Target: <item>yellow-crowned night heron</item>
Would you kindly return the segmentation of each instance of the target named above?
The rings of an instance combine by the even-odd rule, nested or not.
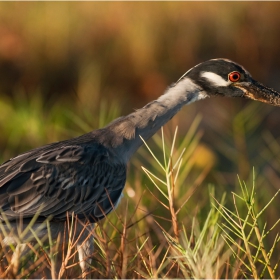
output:
[[[280,93],[265,86],[254,80],[249,73],[240,65],[225,59],[214,59],[199,64],[188,71],[175,83],[170,86],[162,96],[136,111],[126,116],[118,118],[105,127],[75,138],[46,145],[24,153],[9,160],[0,166],[0,206],[2,210],[1,219],[8,219],[11,224],[15,224],[20,218],[27,224],[36,213],[40,213],[34,228],[39,226],[40,222],[51,216],[51,226],[54,237],[61,228],[61,222],[65,221],[68,213],[74,213],[82,221],[88,220],[92,224],[104,218],[119,202],[126,180],[126,169],[127,163],[131,157],[143,143],[139,136],[146,140],[152,136],[158,129],[168,121],[185,105],[201,99],[214,96],[239,97],[261,101],[276,106],[280,106]],[[77,243],[82,270],[86,270],[85,258],[93,252],[92,241]],[[3,240],[4,245],[13,242],[12,237]],[[43,236],[47,231],[41,230]]]

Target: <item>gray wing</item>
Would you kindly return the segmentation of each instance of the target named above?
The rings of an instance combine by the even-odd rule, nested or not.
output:
[[[89,219],[92,223],[101,219],[113,209],[120,197],[125,184],[126,176],[126,165],[119,160],[114,154],[102,145],[97,143],[89,143],[81,145],[58,142],[57,145],[52,144],[23,154],[8,161],[0,166],[0,207],[3,209],[0,218],[4,215],[10,220],[16,219],[20,217],[27,219],[32,217],[39,212],[41,218],[52,216],[54,220],[65,220],[67,216],[67,212],[76,214],[81,219]]]

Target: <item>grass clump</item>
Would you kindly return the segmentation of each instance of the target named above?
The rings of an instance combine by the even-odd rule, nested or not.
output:
[[[240,195],[232,191],[232,201],[234,206],[234,210],[231,210],[225,207],[216,201],[220,213],[223,217],[224,221],[221,226],[223,233],[223,238],[232,250],[233,257],[237,260],[238,269],[236,273],[241,275],[244,278],[252,278],[257,279],[269,277],[273,279],[280,276],[275,274],[279,264],[279,261],[273,264],[271,261],[273,255],[279,245],[280,239],[279,232],[274,233],[280,221],[280,218],[271,226],[267,229],[267,223],[262,219],[266,210],[278,196],[280,188],[275,194],[265,205],[258,205],[257,201],[258,199],[255,184],[255,178],[253,178],[253,184],[251,190],[247,187],[246,183],[239,180],[239,182],[241,189],[241,195]],[[271,248],[267,250],[266,241],[268,238],[273,238],[273,244]]]
[[[178,132],[177,127],[171,141],[162,130],[160,136],[156,135],[152,144],[144,143],[146,147],[139,155],[147,159],[143,172],[136,172],[133,180],[129,180],[125,193],[125,197],[119,207],[88,232],[85,227],[77,227],[76,217],[70,217],[65,225],[64,231],[57,238],[48,230],[44,242],[38,237],[36,242],[28,245],[31,250],[27,254],[19,256],[18,267],[12,270],[9,265],[14,247],[10,251],[3,248],[0,259],[1,271],[1,278],[15,277],[26,278],[37,278],[42,275],[47,278],[81,278],[81,277],[122,279],[127,278],[226,278],[276,278],[280,276],[276,254],[280,239],[277,230],[279,219],[268,227],[266,222],[265,213],[273,204],[278,196],[280,190],[266,203],[260,200],[254,178],[251,190],[244,182],[239,181],[241,193],[232,192],[232,201],[224,194],[218,194],[213,186],[208,186],[208,193],[203,188],[205,178],[212,165],[206,165],[200,169],[195,164],[194,155],[199,147],[200,133],[197,128],[201,117],[198,117],[188,131],[181,143],[177,145]],[[96,245],[92,263],[88,275],[82,275],[79,266],[78,253],[75,246],[80,235],[85,235]],[[265,241],[273,236],[273,245],[269,248]],[[10,233],[1,228],[1,232],[4,237]],[[205,197],[201,202],[198,198],[201,191]],[[36,235],[30,226],[29,231]],[[133,189],[134,195],[129,195]]]

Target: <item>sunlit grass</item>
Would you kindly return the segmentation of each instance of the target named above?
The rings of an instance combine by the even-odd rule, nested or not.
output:
[[[90,276],[98,278],[123,278],[192,277],[196,278],[213,277],[249,277],[279,275],[277,246],[277,235],[272,238],[266,237],[263,242],[262,232],[266,224],[266,233],[273,227],[272,234],[279,232],[279,223],[273,219],[277,216],[277,204],[270,202],[263,216],[257,218],[261,218],[259,231],[261,237],[257,240],[258,252],[253,251],[251,259],[253,265],[244,264],[244,257],[248,258],[248,252],[236,251],[244,241],[236,239],[246,235],[233,236],[226,226],[224,234],[218,226],[221,222],[224,210],[238,218],[237,207],[241,217],[247,214],[246,209],[238,204],[230,203],[228,194],[224,197],[227,187],[222,185],[222,180],[208,191],[209,178],[215,178],[214,165],[218,162],[210,148],[202,145],[201,115],[198,115],[187,130],[187,134],[182,136],[178,130],[167,127],[155,136],[140,149],[130,165],[128,182],[124,192],[126,197],[118,208],[99,224],[89,238],[94,238],[96,250]],[[20,102],[9,100],[1,101],[3,119],[10,117],[2,133],[8,133],[12,130],[18,142],[7,141],[7,152],[24,147],[43,144],[47,140],[61,139],[62,135],[71,137],[103,126],[120,115],[119,106],[115,102],[107,103],[101,100],[99,110],[92,113],[88,107],[78,114],[74,113],[80,105],[73,109],[73,113],[66,109],[60,110],[55,106],[48,112],[39,96],[23,96]],[[9,253],[6,249],[2,252],[2,278],[13,276],[12,271],[18,270],[19,276],[32,278],[40,272],[48,271],[47,277],[80,277],[80,270],[73,239],[63,241],[65,254],[61,257],[58,253],[57,243],[53,236],[46,236],[44,241],[37,238],[36,244],[30,245],[31,253],[25,255],[15,268],[8,265],[11,261],[11,252],[16,250],[12,245]],[[250,103],[233,120],[233,128],[212,144],[225,154],[237,137],[246,143],[248,135],[254,138],[262,119],[258,114],[260,104]],[[254,155],[261,167],[264,161],[270,161],[275,171],[280,170],[277,156],[280,150],[276,140],[268,132],[264,135],[267,146],[261,148],[261,153]],[[263,194],[267,181],[259,171],[254,187],[256,206],[262,208],[264,197],[268,202],[275,194],[270,192]],[[35,139],[30,140],[27,127],[28,123],[35,124],[37,133],[31,133]],[[236,201],[242,196],[237,185],[235,191]],[[229,156],[232,162],[238,164],[238,157]],[[217,210],[213,206],[213,198],[219,204]],[[248,115],[255,119],[252,125]],[[230,149],[239,149],[238,145]],[[231,251],[225,242],[231,245]],[[279,200],[278,195],[273,201]],[[261,250],[262,246],[269,249]],[[56,263],[56,272],[53,268]],[[249,151],[253,148],[248,146]]]
[[[44,104],[44,100],[40,92],[35,92],[30,96],[25,92],[21,92],[19,91],[16,99],[1,98],[0,106],[1,114],[0,120],[1,134],[1,145],[5,147],[4,153],[1,153],[0,158],[5,159],[4,156],[9,157],[13,156],[12,152],[20,153],[22,151],[34,148],[38,146],[59,140],[58,138],[64,131],[67,126],[67,122],[63,110],[59,110],[59,106],[55,104],[49,108]]]
[[[48,143],[73,137],[104,126],[117,117],[162,94],[167,85],[174,81],[193,65],[206,59],[223,56],[233,59],[242,64],[262,81],[268,80],[277,86],[278,80],[273,75],[277,63],[278,47],[279,4],[246,2],[226,3],[173,2],[153,3],[98,3],[92,2],[74,3],[54,3],[2,2],[0,12],[1,17],[0,30],[1,37],[0,56],[1,63],[0,134],[0,160],[4,161],[22,152]],[[229,230],[223,233],[213,222],[230,226],[223,220],[224,210],[239,221],[250,212],[235,175],[246,181],[248,192],[256,200],[251,205],[258,213],[278,191],[280,183],[280,140],[277,130],[278,114],[268,117],[274,108],[255,102],[243,103],[232,99],[232,107],[225,103],[213,103],[210,111],[208,105],[191,105],[185,113],[173,119],[162,133],[157,134],[134,157],[129,165],[127,186],[124,191],[125,196],[119,208],[98,225],[90,237],[95,236],[96,248],[91,277],[117,278],[200,277],[227,278],[272,276],[279,277],[279,269],[276,265],[280,257],[275,232],[279,232],[279,223],[275,225],[280,210],[279,195],[275,197],[263,214],[257,218],[261,238],[257,239],[256,226],[250,236],[254,241],[251,252],[252,261],[249,268],[242,261],[250,259],[250,253],[237,249],[245,242]],[[31,278],[45,270],[51,272],[45,278],[54,276],[54,261],[61,267],[55,276],[68,278],[81,276],[74,246],[75,240],[64,242],[66,251],[61,261],[56,254],[57,246],[53,236],[45,236],[46,240],[54,240],[50,247],[39,240],[34,246],[29,244],[32,252],[23,259],[18,268],[18,277]],[[12,247],[9,252],[1,251],[0,263],[2,277],[9,277],[6,260],[10,263]],[[271,227],[273,231],[263,238],[262,231]],[[255,181],[249,176],[254,165],[256,176]],[[195,106],[199,106],[202,115],[197,116]],[[10,65],[16,72],[9,77],[9,69]],[[253,251],[263,243],[266,253],[260,249]],[[178,132],[174,133],[177,123],[180,123]],[[213,207],[215,197],[218,210]],[[277,131],[269,131],[270,127],[275,127]],[[224,262],[230,251],[231,257]],[[208,188],[209,182],[215,186]],[[246,230],[243,236],[248,237]],[[224,239],[231,247],[226,246]],[[255,224],[251,221],[249,227]],[[272,272],[268,270],[270,264]]]
[[[257,193],[255,187],[255,179],[253,176],[253,181],[251,189],[248,188],[245,182],[239,182],[242,191],[240,195],[234,192],[232,194],[232,202],[234,205],[234,211],[231,210],[225,207],[216,201],[219,206],[219,210],[225,221],[221,227],[223,229],[224,233],[223,237],[231,249],[234,257],[240,262],[239,267],[239,272],[241,277],[248,278],[246,277],[257,279],[269,277],[273,279],[277,278],[275,274],[280,262],[271,261],[272,257],[275,253],[277,247],[279,247],[280,241],[279,232],[277,232],[277,226],[280,221],[280,219],[276,219],[272,226],[267,229],[267,223],[263,217],[267,208],[270,207],[273,201],[277,200],[280,190],[280,188],[266,204],[258,205]],[[266,239],[274,240],[271,248],[267,249]],[[244,212],[244,205],[246,210]]]
[[[95,244],[95,251],[89,277],[98,278],[236,278],[250,277],[257,278],[263,276],[278,277],[277,262],[273,256],[279,242],[279,232],[275,235],[272,248],[266,249],[264,241],[277,231],[278,220],[267,229],[265,212],[269,210],[279,191],[266,203],[261,203],[257,197],[258,191],[254,183],[251,190],[241,183],[241,193],[234,193],[232,202],[228,200],[229,195],[225,193],[221,196],[217,196],[214,186],[207,188],[204,183],[206,169],[196,173],[191,158],[199,143],[199,134],[197,130],[199,122],[197,118],[182,142],[178,144],[176,128],[171,139],[166,138],[162,129],[161,135],[156,136],[153,149],[147,143],[145,149],[151,155],[146,157],[149,163],[149,167],[143,167],[144,172],[138,171],[140,176],[137,181],[129,181],[128,188],[136,186],[135,191],[137,195],[129,199],[125,197],[120,206],[101,222],[97,224],[94,230],[87,235]],[[1,262],[1,278],[14,277],[34,278],[40,272],[50,278],[72,278],[81,276],[75,243],[75,222],[71,216],[65,227],[65,231],[58,238],[51,235],[49,229],[44,241],[37,238],[37,242],[30,245],[31,252],[27,255],[22,256],[20,261],[13,261],[16,265],[10,266],[12,253],[3,248]],[[200,192],[203,188],[207,203],[201,204],[195,201],[196,193]],[[186,179],[194,171],[200,184],[194,184]],[[149,179],[139,190],[136,185],[145,177]],[[246,206],[247,212],[236,203],[236,199],[241,199]],[[36,236],[30,225],[27,229]],[[190,212],[190,205],[198,205]],[[1,230],[4,236],[9,234],[6,230]],[[258,199],[258,209],[254,204]]]

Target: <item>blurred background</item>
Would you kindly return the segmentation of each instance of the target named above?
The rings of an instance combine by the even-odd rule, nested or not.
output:
[[[279,2],[72,2],[0,2],[0,160],[4,161],[26,150],[48,143],[73,137],[105,125],[116,117],[126,114],[161,95],[169,84],[175,81],[190,68],[205,60],[222,57],[231,59],[242,65],[259,81],[280,91],[280,31]],[[255,168],[257,189],[260,199],[271,198],[280,185],[280,109],[256,102],[236,99],[214,98],[186,106],[164,129],[166,136],[172,138],[176,126],[179,126],[178,141],[183,138],[196,119],[196,129],[200,140],[191,155],[192,171],[186,179],[186,183],[198,182],[197,198],[188,204],[189,212],[196,205],[206,203],[207,185],[214,183],[217,195],[225,191],[230,195],[230,191],[237,188],[237,174],[244,180],[251,183],[253,166]],[[125,195],[134,197],[132,190],[145,189],[145,179],[141,179],[140,189],[136,189],[136,179],[141,170],[140,165],[149,166],[149,159],[145,156],[145,148],[141,148],[130,165],[130,174]],[[279,218],[280,204],[279,198],[270,210],[269,217]],[[195,180],[203,173],[203,180]]]

